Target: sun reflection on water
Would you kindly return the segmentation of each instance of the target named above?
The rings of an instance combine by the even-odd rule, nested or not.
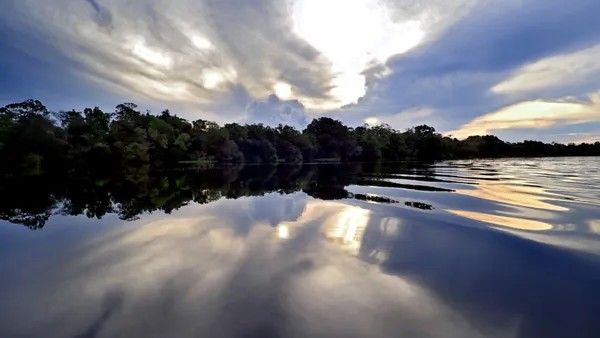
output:
[[[361,248],[361,243],[369,221],[370,215],[370,211],[366,209],[354,206],[350,206],[342,203],[334,202],[310,201],[307,204],[302,214],[294,221],[281,222],[275,227],[276,234],[279,239],[286,240],[291,238],[295,229],[306,226],[310,224],[316,224],[320,227],[325,238],[331,242],[335,243],[347,251],[354,255],[358,255]]]
[[[324,223],[326,238],[336,243],[338,243],[346,250],[350,251],[352,254],[357,255],[360,250],[363,237],[368,223],[370,211],[368,210],[357,207],[347,207],[339,213],[332,216]]]

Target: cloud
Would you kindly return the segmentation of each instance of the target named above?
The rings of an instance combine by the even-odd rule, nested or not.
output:
[[[511,94],[525,92],[534,92],[543,89],[552,88],[584,83],[595,81],[600,77],[600,44],[595,46],[571,53],[547,57],[522,67],[512,74],[511,77],[494,86],[491,91],[500,94]]]
[[[111,1],[75,1],[60,0],[50,3],[33,0],[8,3],[13,13],[9,25],[24,34],[32,34],[49,43],[61,55],[79,64],[84,75],[116,90],[125,90],[161,101],[206,104],[219,100],[226,92],[237,86],[242,86],[255,97],[264,97],[271,93],[275,84],[282,81],[290,84],[297,95],[320,99],[326,99],[329,82],[329,64],[315,49],[292,33],[285,3],[277,1],[193,1],[189,0],[129,2]]]
[[[384,63],[390,56],[404,52],[416,46],[423,40],[425,33],[419,21],[413,20],[408,20],[401,22],[393,22],[390,16],[388,6],[383,6],[375,0],[357,0],[353,1],[339,0],[322,1],[316,0],[298,0],[293,3],[292,8],[293,31],[321,52],[332,64],[333,79],[331,93],[334,99],[324,105],[334,107],[354,102],[365,94],[365,78],[362,73],[371,62]]]
[[[370,116],[364,119],[364,122],[370,125],[377,125],[383,123],[387,124],[393,128],[398,129],[409,128],[419,124],[423,124],[430,117],[435,114],[434,110],[428,107],[417,107],[408,109],[393,115],[374,116]]]
[[[330,109],[354,102],[364,95],[366,82],[363,72],[370,67],[384,64],[390,57],[404,52],[429,39],[458,18],[443,14],[464,12],[464,5],[474,0],[463,0],[451,5],[438,1],[426,6],[412,0],[400,2],[369,0],[346,1],[334,0],[324,3],[314,0],[259,0],[241,1],[181,0],[173,1],[159,0],[127,2],[108,0],[56,0],[51,3],[37,0],[7,0],[1,6],[12,14],[4,23],[20,37],[36,37],[25,49],[35,55],[43,43],[46,53],[37,57],[54,57],[59,62],[74,62],[79,72],[96,83],[115,92],[127,92],[158,101],[209,106],[223,99],[232,88],[242,87],[254,98],[263,98],[286,86],[286,93],[311,108]]]
[[[600,57],[599,22],[600,1],[594,0],[552,1],[542,0],[462,0],[456,1],[434,0],[330,0],[325,2],[316,0],[159,0],[137,1],[100,0],[0,0],[0,12],[9,13],[0,22],[0,100],[12,101],[33,96],[44,99],[49,106],[67,110],[72,105],[100,104],[109,109],[120,101],[135,101],[156,111],[168,107],[191,119],[202,118],[219,122],[244,121],[252,102],[267,102],[274,93],[283,101],[296,100],[308,110],[328,114],[348,124],[357,125],[369,118],[400,127],[413,122],[432,125],[441,130],[453,130],[486,113],[515,102],[546,101],[550,98],[581,96],[596,90]],[[408,119],[399,112],[413,111],[426,106],[434,112],[419,119]],[[278,115],[262,122],[279,121]],[[279,109],[267,110],[279,114]]]
[[[262,123],[266,125],[275,126],[280,124],[292,126],[300,130],[304,129],[311,120],[304,107],[298,100],[282,100],[275,95],[271,95],[265,100],[258,100],[251,103],[247,108],[247,116],[246,118],[248,123]]]
[[[560,124],[574,124],[600,121],[600,92],[590,95],[587,101],[580,102],[574,101],[570,98],[554,101],[535,100],[522,102],[508,106],[497,111],[478,117],[464,125],[460,129],[447,133],[454,137],[461,138],[465,138],[471,135],[484,135],[494,131],[512,129],[538,129],[548,128]]]
[[[588,0],[577,0],[568,3],[557,1],[531,0],[527,1],[504,1],[492,0],[476,2],[463,16],[436,35],[404,54],[393,57],[387,62],[383,73],[378,70],[367,73],[368,93],[356,104],[342,110],[362,115],[362,119],[375,115],[385,122],[399,111],[425,106],[435,109],[436,113],[428,118],[427,122],[441,130],[452,130],[474,118],[492,110],[496,107],[506,106],[516,101],[528,101],[549,97],[561,97],[571,95],[581,95],[599,89],[568,83],[550,92],[539,92],[521,96],[517,98],[494,94],[490,89],[524,66],[546,58],[596,46],[600,42],[597,33],[600,28],[600,23],[594,14],[600,10],[600,2]],[[445,8],[451,13],[451,8]]]
[[[384,337],[409,336],[416,333],[427,336],[462,337],[507,336],[507,324],[486,328],[485,336],[477,325],[465,318],[461,308],[450,306],[443,297],[401,275],[389,275],[353,256],[367,254],[357,251],[363,244],[360,240],[368,225],[378,231],[385,224],[402,225],[359,207],[337,202],[316,201],[301,193],[288,196],[294,201],[282,201],[278,193],[267,196],[268,204],[256,205],[252,199],[222,200],[209,204],[188,206],[168,217],[152,214],[125,226],[118,222],[99,234],[60,246],[42,246],[33,254],[39,260],[21,273],[11,274],[0,293],[5,305],[0,310],[0,323],[4,336],[73,337],[83,332],[97,332],[99,337],[111,337],[117,332],[136,337],[158,332],[160,336],[193,337],[238,337],[257,332],[259,336],[268,335],[326,336],[331,337],[367,336],[375,332]],[[394,240],[395,233],[390,232],[379,242],[371,242],[369,249],[382,251],[388,248],[379,245]],[[270,220],[256,214],[256,206],[269,209]],[[16,256],[18,262],[24,264],[31,261],[31,254]],[[284,208],[298,203],[305,207]],[[278,215],[271,215],[274,209],[283,211]],[[35,278],[43,272],[44,278]],[[34,304],[52,304],[43,307]],[[289,233],[279,231],[285,227]]]
[[[597,131],[589,133],[587,132],[579,132],[560,134],[554,135],[560,137],[566,140],[570,143],[591,143],[600,142],[600,130],[595,130]]]

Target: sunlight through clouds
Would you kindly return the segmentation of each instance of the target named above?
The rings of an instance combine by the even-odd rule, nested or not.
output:
[[[153,109],[169,107],[192,119],[201,116],[221,123],[230,121],[267,122],[289,121],[300,127],[315,117],[329,115],[353,126],[376,121],[401,129],[425,123],[441,131],[453,130],[457,135],[498,130],[537,128],[554,128],[589,120],[598,123],[584,96],[597,91],[600,72],[600,46],[597,33],[600,24],[589,14],[598,12],[598,2],[585,0],[568,3],[542,1],[422,0],[161,0],[139,1],[97,0],[0,0],[0,10],[7,14],[0,23],[7,79],[32,79],[36,84],[7,80],[2,98],[29,96],[31,87],[37,88],[49,98],[66,96],[83,102],[82,97],[99,97],[111,105],[116,98],[148,105]],[[576,132],[596,133],[597,126],[588,126]],[[507,117],[507,112],[519,111],[519,118]],[[59,103],[48,103],[62,109],[67,99]],[[572,131],[553,130],[553,135]],[[579,112],[580,108],[586,111],[584,120]],[[29,64],[20,68],[10,64]]]
[[[286,83],[282,82],[279,82],[274,85],[273,89],[275,94],[281,99],[289,99],[292,95],[292,89],[290,85]]]
[[[319,51],[332,63],[332,86],[331,93],[334,99],[333,106],[339,106],[355,102],[366,93],[364,70],[374,63],[383,63],[392,55],[404,53],[419,44],[423,39],[425,34],[418,21],[392,22],[388,8],[375,0],[360,0],[356,1],[336,0],[329,1],[309,0],[297,0],[294,4],[292,10],[293,27],[295,32]]]
[[[51,3],[34,0],[7,0],[13,14],[6,20],[18,31],[27,32],[48,43],[59,59],[75,63],[82,76],[116,93],[131,96],[133,100],[153,100],[174,103],[187,109],[203,109],[216,116],[243,114],[250,103],[263,100],[273,94],[286,101],[296,100],[310,111],[323,112],[355,103],[368,92],[366,76],[377,69],[378,79],[392,74],[385,63],[392,57],[406,52],[432,39],[463,16],[472,0],[461,0],[451,4],[439,1],[423,4],[415,0],[392,1],[376,0],[338,0],[320,1],[314,0],[260,1],[158,0],[133,2],[56,0]]]

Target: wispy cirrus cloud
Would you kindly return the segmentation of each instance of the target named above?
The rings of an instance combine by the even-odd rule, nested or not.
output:
[[[509,78],[496,85],[491,89],[494,93],[503,94],[515,94],[536,92],[542,90],[588,83],[592,82],[593,85],[598,85],[598,78],[600,78],[600,44],[595,46],[574,52],[547,57],[524,66],[515,71]]]
[[[581,97],[600,88],[597,80],[584,70],[572,75],[567,82],[545,85],[535,90],[515,91],[509,95],[496,93],[490,89],[516,75],[521,68],[558,55],[568,55],[597,46],[600,41],[597,33],[600,28],[600,22],[591,14],[600,11],[600,3],[592,0],[576,0],[569,2],[537,0],[521,1],[503,1],[491,0],[477,2],[467,15],[442,32],[438,38],[390,60],[387,64],[387,73],[383,77],[376,73],[368,78],[369,86],[366,94],[357,104],[344,110],[365,117],[376,116],[382,121],[390,119],[400,111],[426,106],[436,111],[423,122],[445,131],[457,130],[461,126],[500,107],[505,107],[520,102],[541,100],[550,102],[554,98],[573,96]],[[521,139],[522,135],[510,134],[508,139]]]
[[[384,64],[392,56],[403,53],[431,39],[466,13],[473,0],[461,0],[451,4],[437,0],[427,5],[415,0],[395,1],[361,0],[350,1],[334,0],[325,2],[313,0],[252,0],[248,1],[174,0],[129,1],[103,0],[58,0],[51,2],[36,0],[6,0],[0,7],[5,12],[10,14],[3,23],[25,40],[34,36],[36,41],[21,47],[31,55],[76,63],[78,72],[101,87],[117,92],[127,92],[161,102],[192,105],[217,110],[233,91],[245,90],[250,100],[262,99],[273,93],[281,97],[300,100],[307,107],[318,110],[337,108],[356,101],[365,94],[367,83],[364,73],[367,69]],[[37,54],[41,47],[45,56]]]
[[[63,57],[78,63],[81,73],[105,86],[128,91],[161,101],[181,103],[210,104],[223,99],[224,93],[242,85],[253,97],[263,97],[273,92],[273,87],[280,82],[290,83],[297,95],[319,99],[327,99],[329,84],[329,62],[315,49],[292,33],[286,3],[275,1],[163,1],[159,0],[132,2],[110,1],[76,1],[60,0],[49,3],[35,0],[9,1],[11,16],[10,25],[17,30],[31,34],[46,42]]]
[[[600,92],[590,95],[586,101],[576,101],[571,98],[565,98],[561,100],[551,101],[539,100],[527,101],[513,104],[491,113],[480,116],[465,124],[457,130],[446,133],[457,138],[465,138],[472,135],[483,135],[503,130],[512,129],[542,129],[551,127],[560,124],[575,124],[600,121]]]

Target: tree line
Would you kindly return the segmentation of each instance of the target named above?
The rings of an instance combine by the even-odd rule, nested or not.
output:
[[[515,143],[505,142],[492,135],[472,136],[464,140],[441,136],[433,127],[423,125],[400,131],[386,125],[349,127],[336,120],[326,117],[315,119],[302,131],[289,126],[272,127],[259,124],[245,124],[229,123],[221,126],[216,123],[200,119],[191,122],[177,116],[166,110],[157,115],[141,112],[135,104],[125,103],[118,105],[113,112],[105,112],[97,107],[71,111],[51,112],[39,100],[29,100],[7,105],[0,109],[0,169],[3,173],[34,174],[44,172],[77,170],[81,169],[96,170],[148,164],[156,168],[168,168],[186,163],[209,165],[216,163],[259,163],[263,164],[288,163],[373,161],[433,160],[473,158],[564,156],[600,156],[600,143],[564,144],[529,141]]]

